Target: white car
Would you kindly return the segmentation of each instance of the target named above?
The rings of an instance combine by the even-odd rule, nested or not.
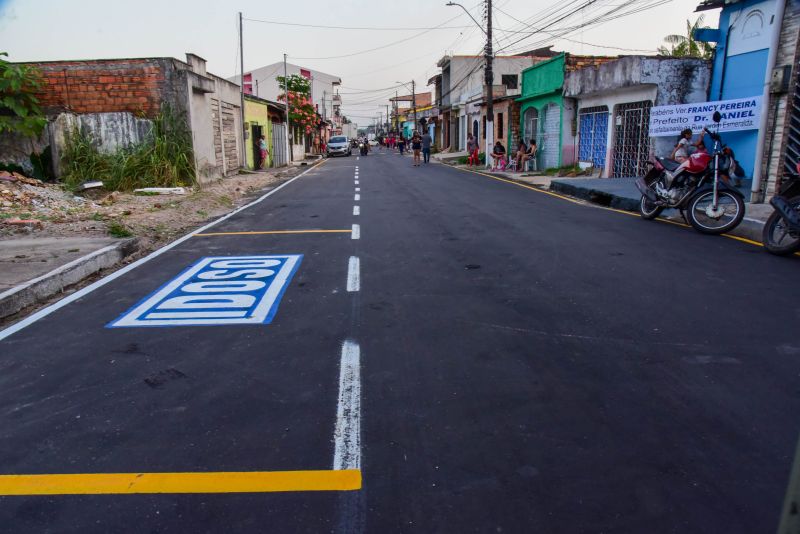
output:
[[[329,158],[337,155],[346,156],[351,156],[351,148],[349,140],[346,136],[334,136],[329,139],[326,150],[326,154]]]

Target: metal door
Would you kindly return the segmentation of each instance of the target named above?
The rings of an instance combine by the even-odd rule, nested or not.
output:
[[[609,114],[607,106],[596,106],[579,110],[579,160],[591,162],[597,168],[603,169],[605,167],[607,147],[608,124]]]
[[[621,104],[616,106],[614,119],[615,123],[615,131],[613,165],[613,177],[637,177],[642,176],[647,172],[646,165],[650,152],[649,125],[650,108],[653,104],[649,101],[636,102]]]
[[[539,149],[542,155],[541,158],[543,169],[559,167],[560,137],[560,106],[551,103],[547,105],[543,111],[544,115],[543,122],[543,129]]]
[[[287,164],[286,143],[286,132],[284,123],[276,123],[272,122],[272,167],[279,167]]]

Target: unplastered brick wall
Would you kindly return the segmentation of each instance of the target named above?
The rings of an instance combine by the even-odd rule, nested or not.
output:
[[[567,54],[565,64],[565,68],[567,72],[592,67],[596,67],[605,63],[619,59],[619,56],[587,56]]]
[[[149,117],[155,116],[161,108],[163,102],[171,96],[172,60],[168,58],[150,58],[146,59],[95,60],[81,61],[65,61],[28,63],[41,71],[43,79],[43,90],[37,95],[47,114],[52,115],[64,112],[83,113],[129,112]]]

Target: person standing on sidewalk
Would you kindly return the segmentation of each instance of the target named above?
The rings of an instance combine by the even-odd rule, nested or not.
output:
[[[264,169],[265,167],[267,158],[269,154],[265,137],[266,136],[262,135],[259,140],[259,151],[260,159],[258,169]]]
[[[422,149],[423,159],[425,164],[429,164],[430,160],[431,146],[433,141],[431,136],[427,131],[421,138]]]
[[[468,161],[469,166],[475,165],[476,167],[479,163],[479,145],[478,143],[471,134],[469,134],[467,143]]]
[[[400,155],[402,156],[404,152],[405,146],[405,140],[402,134],[397,138],[397,145]]]

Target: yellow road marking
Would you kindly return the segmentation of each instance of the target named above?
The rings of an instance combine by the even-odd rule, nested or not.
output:
[[[486,173],[455,167],[456,169],[477,174],[538,192],[559,198],[576,204],[594,207],[630,216],[639,217],[639,215],[635,213],[599,205],[593,204],[589,204],[585,202],[525,184],[521,184],[511,180],[494,176]],[[763,247],[762,243],[745,238],[728,234],[720,234],[724,237],[728,238],[756,246]],[[663,218],[657,218],[656,221],[675,225],[687,228],[691,228],[691,226],[684,223]],[[800,253],[795,254],[800,256]]]
[[[195,234],[194,237],[222,236],[245,235],[259,235],[282,234],[303,234],[326,233],[351,233],[352,229],[341,229],[329,230],[313,229],[311,230],[287,230],[265,231],[253,231],[231,232],[225,232],[203,233]]]
[[[236,493],[290,492],[313,491],[348,491],[362,489],[361,470],[326,470],[322,471],[227,472],[147,473],[69,474],[15,475],[0,475],[0,495],[69,495],[92,494]]]

